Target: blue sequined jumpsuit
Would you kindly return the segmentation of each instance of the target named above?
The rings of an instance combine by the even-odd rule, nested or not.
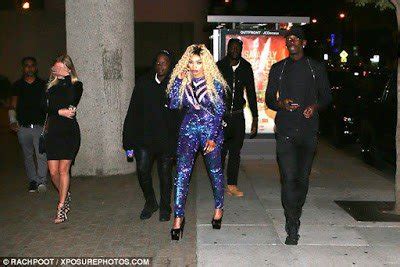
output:
[[[216,144],[215,149],[204,156],[207,169],[211,179],[216,209],[222,209],[224,200],[224,178],[221,163],[221,148],[223,141],[222,117],[224,113],[225,109],[223,98],[224,94],[223,86],[215,80],[214,85],[218,93],[218,97],[214,104],[207,93],[206,82],[204,78],[194,78],[191,84],[186,87],[181,103],[179,97],[179,89],[183,80],[176,78],[169,94],[170,101],[169,108],[176,109],[182,105],[185,115],[180,128],[177,152],[177,175],[174,182],[175,197],[174,202],[174,217],[184,217],[186,199],[188,192],[190,177],[193,167],[196,154],[198,150],[203,151],[207,140],[213,140]]]

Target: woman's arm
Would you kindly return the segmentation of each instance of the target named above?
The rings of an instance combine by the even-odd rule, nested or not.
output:
[[[216,100],[214,111],[214,117],[213,124],[209,126],[211,127],[211,128],[209,140],[213,140],[215,142],[216,139],[222,126],[222,119],[225,111],[224,90],[223,85],[218,82],[214,82],[215,87],[217,91],[219,99]]]
[[[73,97],[71,100],[70,106],[71,105],[77,107],[80,101],[83,91],[83,86],[82,82],[78,81],[77,81],[74,83],[72,83],[71,76],[69,75],[64,77],[66,83],[66,87],[70,89],[73,93]]]
[[[169,93],[168,92],[169,103],[168,107],[171,109],[179,109],[181,104],[180,101],[179,94],[179,90],[182,83],[182,79],[176,77],[173,84],[171,89]]]
[[[42,102],[42,107],[43,105],[44,109],[48,114],[49,115],[59,115],[58,111],[64,108],[66,108],[65,107],[55,103],[52,101],[50,101],[50,95],[52,88],[50,88],[46,94],[46,95]]]
[[[78,81],[74,84],[74,95],[73,106],[77,107],[80,101],[83,91],[83,86],[82,82]]]

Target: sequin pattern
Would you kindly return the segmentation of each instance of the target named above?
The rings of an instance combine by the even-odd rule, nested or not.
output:
[[[223,130],[221,122],[225,109],[223,98],[223,89],[220,83],[214,81],[214,84],[219,96],[214,105],[207,94],[203,94],[205,81],[203,78],[193,80],[193,84],[200,85],[192,87],[193,92],[187,92],[191,88],[187,88],[182,100],[179,99],[179,90],[182,80],[176,78],[169,94],[170,101],[169,108],[176,109],[182,104],[185,111],[185,115],[180,128],[177,152],[177,174],[174,180],[174,190],[175,194],[174,205],[174,217],[183,217],[185,212],[185,205],[188,192],[190,177],[193,167],[196,154],[199,149],[203,150],[207,140],[213,140],[216,144],[215,149],[204,156],[206,167],[210,176],[213,190],[215,204],[215,208],[219,209],[223,208],[224,198],[224,177],[221,162],[221,149],[223,141]],[[195,98],[196,91],[198,93]]]

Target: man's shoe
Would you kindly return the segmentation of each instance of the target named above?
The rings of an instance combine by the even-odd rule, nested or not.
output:
[[[226,192],[227,194],[231,196],[242,197],[244,196],[244,193],[238,189],[239,188],[235,185],[227,185]]]
[[[35,181],[31,181],[29,184],[28,192],[29,191],[31,193],[33,193],[37,191],[38,187],[36,182]]]
[[[146,203],[142,211],[141,210],[140,218],[141,220],[145,220],[150,218],[154,212],[158,210],[158,206],[155,202],[155,204],[148,204]]]
[[[296,245],[298,244],[299,236],[299,235],[294,236],[288,235],[285,241],[285,244],[288,245]]]
[[[297,245],[298,243],[299,237],[300,237],[298,233],[299,231],[300,224],[300,220],[286,219],[285,229],[288,235],[285,242],[286,245]]]
[[[37,189],[38,192],[41,193],[46,192],[47,188],[45,184],[42,183],[41,185],[40,183]]]
[[[165,212],[160,212],[159,217],[159,221],[163,222],[170,221],[171,213],[167,212],[169,213]]]

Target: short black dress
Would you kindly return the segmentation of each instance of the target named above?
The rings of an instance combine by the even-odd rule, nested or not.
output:
[[[48,126],[45,141],[47,160],[74,160],[80,145],[80,131],[78,123],[75,117],[71,119],[58,115],[58,110],[69,107],[71,105],[77,107],[83,91],[82,83],[78,81],[73,84],[70,76],[66,76],[65,79],[59,79],[57,84],[48,89],[47,95]]]

